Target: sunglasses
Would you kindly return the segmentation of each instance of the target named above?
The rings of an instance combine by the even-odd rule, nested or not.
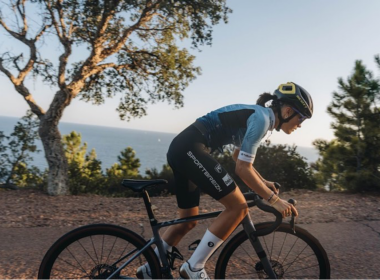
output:
[[[294,111],[300,115],[299,120],[300,125],[304,120],[308,118],[308,117],[299,112],[298,110],[293,107],[291,107]]]

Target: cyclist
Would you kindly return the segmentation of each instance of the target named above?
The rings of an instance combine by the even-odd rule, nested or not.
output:
[[[225,209],[215,220],[207,230],[198,246],[188,261],[183,264],[180,269],[181,277],[187,279],[209,279],[204,267],[207,260],[212,254],[228,237],[246,215],[248,211],[247,205],[244,197],[229,174],[209,153],[217,149],[221,151],[224,145],[232,144],[236,147],[232,157],[236,162],[235,172],[250,188],[262,197],[285,217],[290,216],[292,212],[297,216],[298,212],[294,206],[286,201],[279,198],[278,193],[273,182],[267,181],[254,169],[253,164],[258,146],[268,131],[281,130],[288,134],[299,128],[304,120],[313,116],[313,102],[309,93],[302,87],[292,82],[285,84],[281,84],[273,94],[267,93],[261,94],[257,101],[257,105],[247,105],[237,104],[224,107],[211,112],[200,118],[174,138],[169,148],[167,156],[168,162],[174,173],[177,200],[180,218],[198,215],[199,208],[200,190],[208,194],[224,205]],[[198,222],[193,222],[170,226],[163,235],[165,251],[171,251],[180,241]],[[137,273],[138,278],[150,278],[150,267],[146,264],[138,268]],[[269,107],[265,105],[271,100]]]

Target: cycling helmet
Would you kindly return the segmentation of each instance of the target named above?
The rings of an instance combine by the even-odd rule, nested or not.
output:
[[[313,102],[311,96],[305,89],[298,85],[292,82],[289,82],[285,84],[281,84],[278,88],[274,93],[274,94],[281,103],[291,105],[302,114],[309,118],[311,118],[313,114]]]
[[[295,109],[300,113],[308,118],[311,118],[313,114],[313,102],[311,96],[305,89],[298,85],[292,82],[288,82],[288,83],[280,85],[273,95],[277,97],[276,104],[278,115],[280,121],[278,126],[277,126],[276,130],[279,131],[283,123],[289,122],[297,113],[297,112],[288,117],[289,118],[284,119],[281,114],[281,106],[285,104],[289,105]]]

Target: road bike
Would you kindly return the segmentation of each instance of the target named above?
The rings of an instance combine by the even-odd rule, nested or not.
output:
[[[38,279],[126,279],[137,278],[136,274],[137,268],[146,263],[150,266],[152,278],[164,279],[173,278],[174,260],[183,258],[176,248],[173,252],[164,252],[162,241],[159,230],[169,226],[193,221],[216,218],[222,211],[212,212],[186,218],[160,222],[155,218],[147,188],[166,183],[166,180],[133,180],[125,179],[121,184],[126,187],[141,195],[144,201],[153,235],[152,239],[146,240],[136,233],[126,228],[109,224],[96,224],[84,226],[73,230],[57,240],[47,252],[40,266]],[[328,256],[318,240],[307,231],[295,225],[293,215],[289,223],[283,223],[281,214],[272,207],[268,205],[254,192],[243,193],[249,207],[257,206],[261,210],[271,213],[275,216],[275,221],[253,224],[249,214],[241,222],[243,229],[228,240],[220,253],[216,263],[214,279],[261,279],[265,278],[276,279],[284,278],[305,279],[330,279],[330,266]],[[158,246],[159,258],[155,254],[153,245]]]

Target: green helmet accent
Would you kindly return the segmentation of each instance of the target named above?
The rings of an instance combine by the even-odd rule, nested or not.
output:
[[[312,117],[313,113],[313,102],[311,96],[305,89],[298,85],[292,82],[288,82],[288,83],[280,85],[277,90],[275,90],[274,94],[281,103],[287,104],[292,106],[302,114],[310,118]]]

